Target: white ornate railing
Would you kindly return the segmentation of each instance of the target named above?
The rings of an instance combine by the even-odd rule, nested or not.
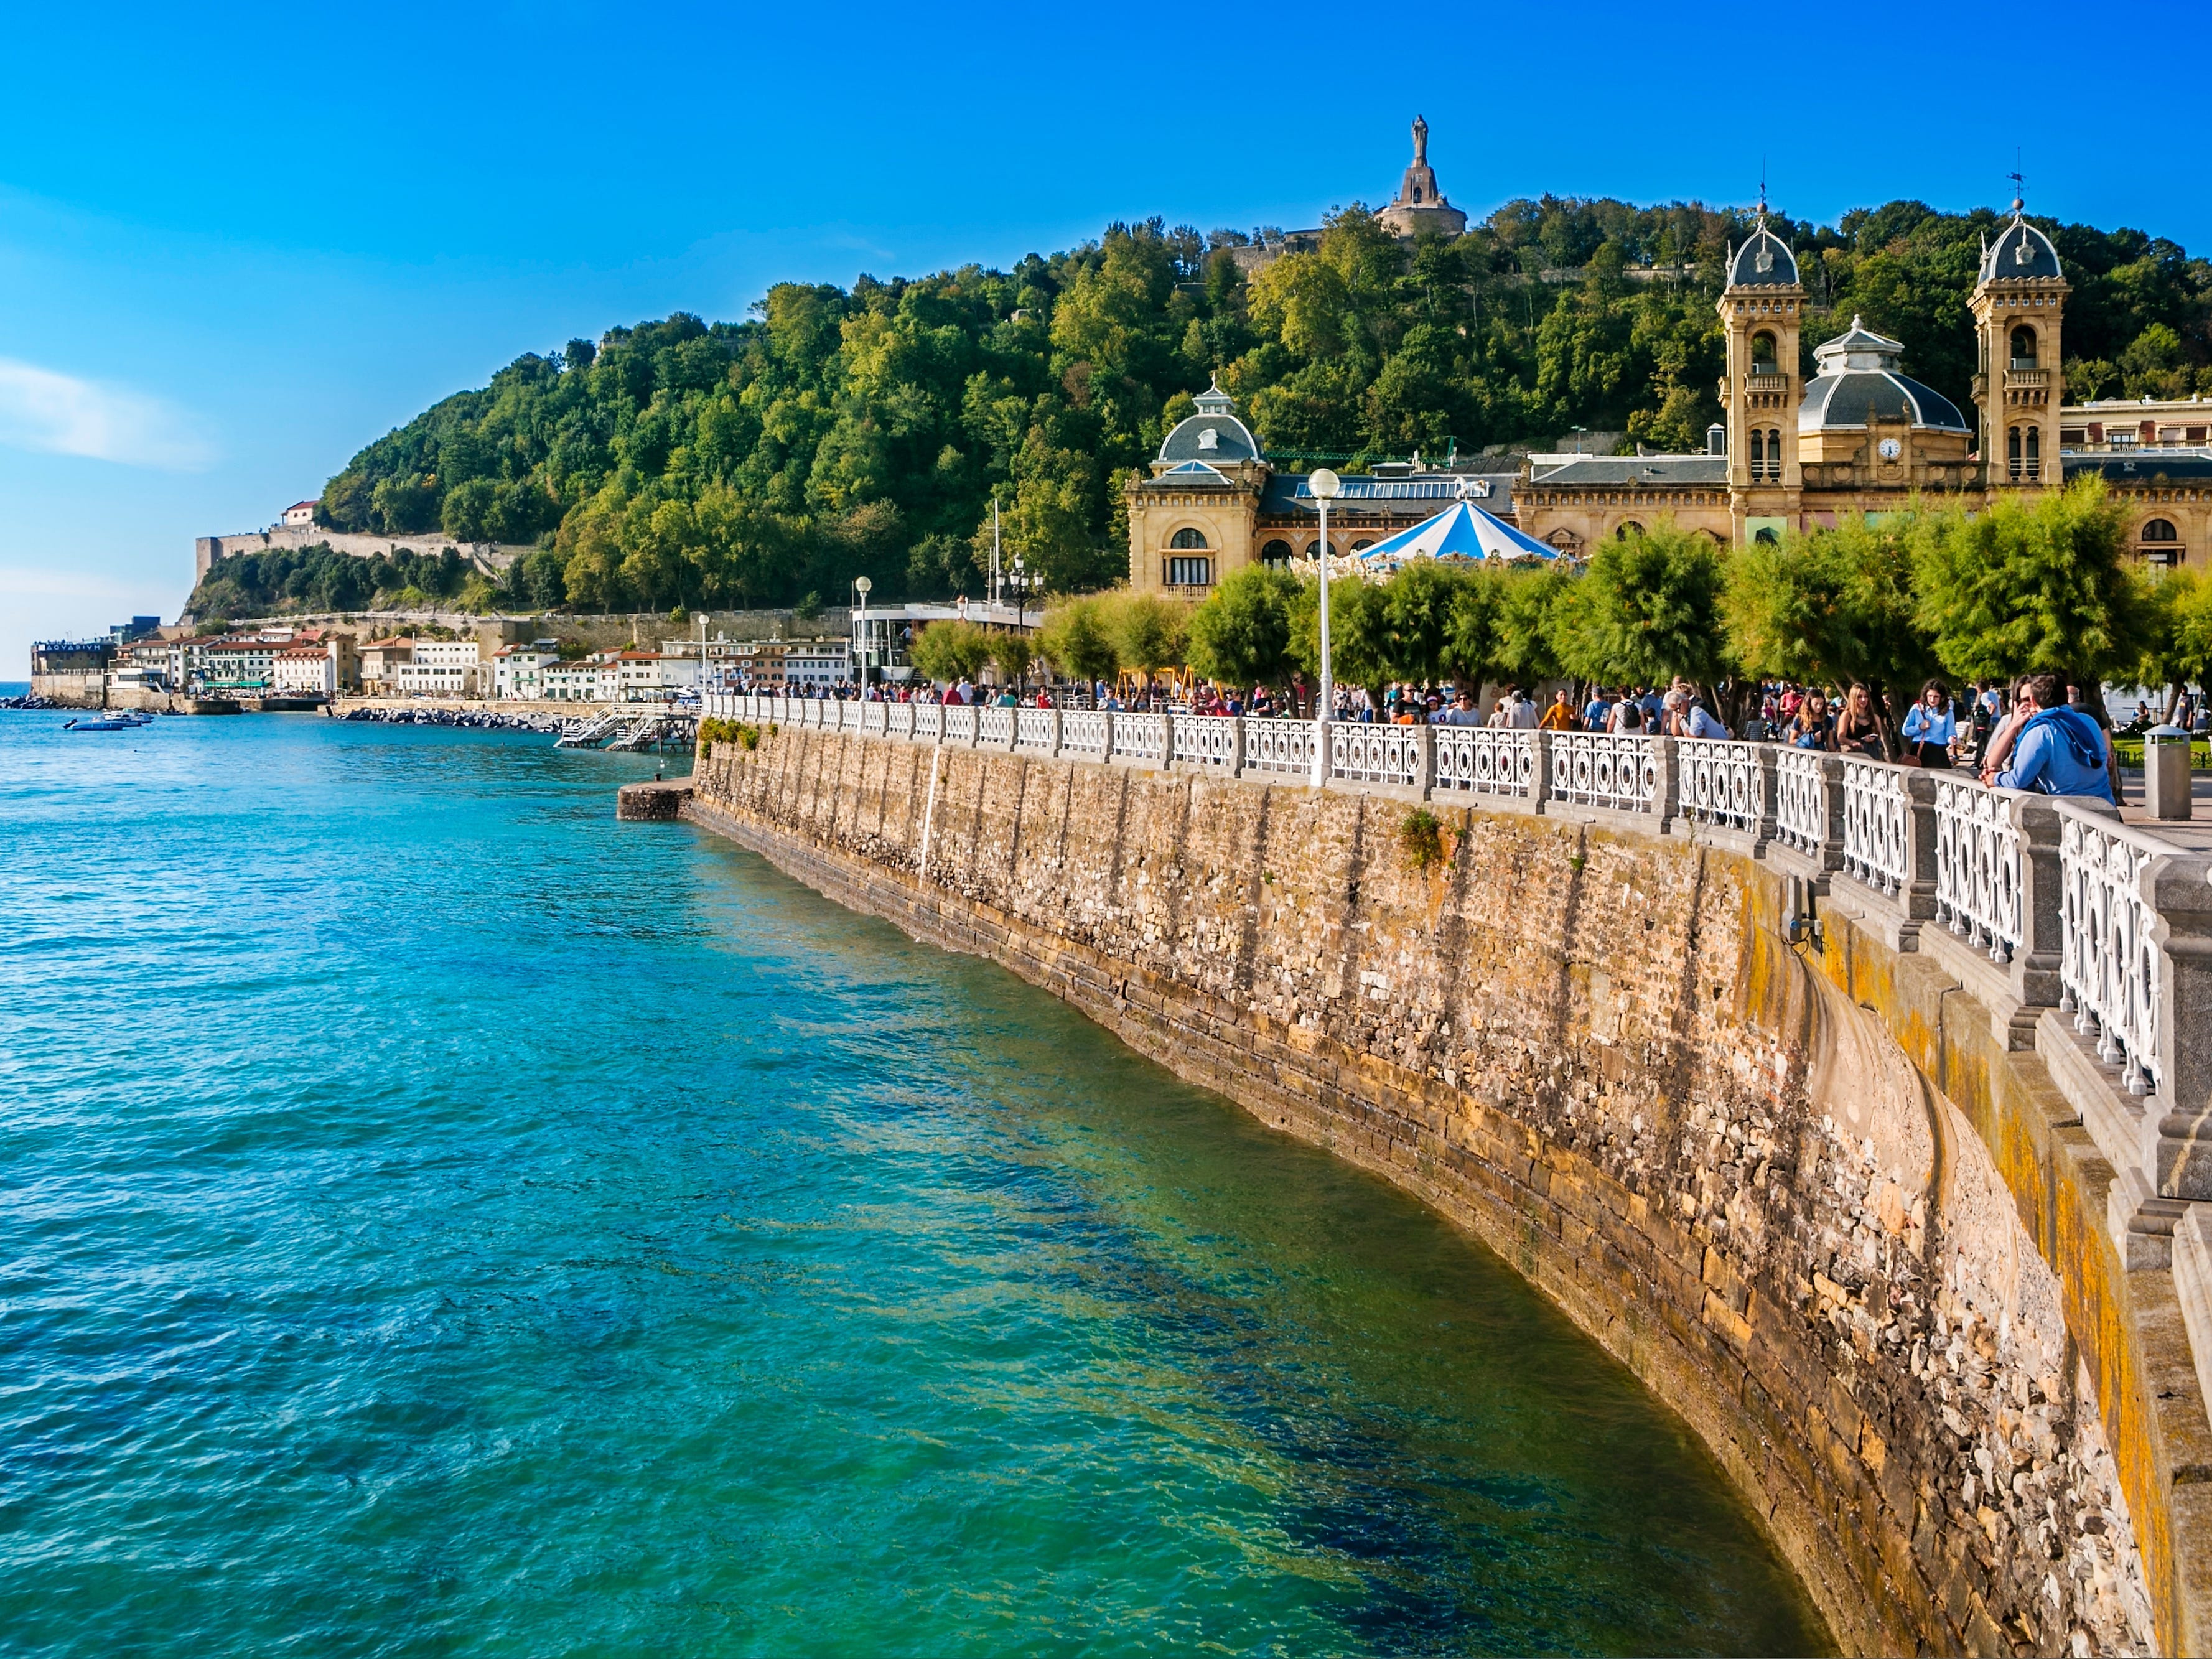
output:
[[[1518,797],[1532,796],[1539,787],[1536,734],[1527,730],[1440,726],[1433,728],[1435,789]]]
[[[1582,805],[1632,811],[1656,811],[1659,795],[1659,759],[1656,738],[1620,734],[1555,732],[1551,735],[1549,776],[1546,787],[1546,797]]]
[[[2160,987],[2185,969],[2185,958],[2161,942],[2170,924],[2146,896],[2152,879],[2182,891],[2197,877],[2148,866],[2180,848],[2063,801],[2030,811],[2032,797],[1986,790],[1968,776],[1783,747],[1613,734],[1330,723],[1326,783],[1393,786],[1462,802],[1483,795],[1526,798],[1539,811],[1568,805],[1679,817],[1763,836],[1826,867],[1836,864],[1925,922],[1929,890],[1935,923],[1989,953],[2026,1007],[2058,1001],[2135,1092],[2205,1098],[2212,1091],[2197,1060],[2160,1025],[2174,1018]],[[1316,726],[1304,720],[911,704],[849,704],[823,699],[710,694],[702,709],[770,725],[825,727],[928,744],[994,745],[1060,754],[1091,762],[1117,760],[1304,783],[1313,779]],[[2057,904],[2040,884],[2059,882]]]
[[[1305,720],[1250,718],[1245,720],[1245,744],[1243,770],[1310,778],[1313,769],[1313,723]]]
[[[1061,753],[1103,758],[1107,752],[1107,713],[1096,710],[1066,710],[1061,713]]]
[[[1115,713],[1112,723],[1113,757],[1159,763],[1166,759],[1164,720],[1158,713]]]
[[[1179,714],[1172,721],[1172,739],[1175,761],[1179,767],[1186,763],[1227,769],[1234,765],[1237,759],[1237,720],[1230,717]]]
[[[1329,776],[1346,781],[1413,787],[1419,781],[1419,728],[1331,721],[1329,726]]]
[[[1022,708],[1011,711],[1014,716],[1014,744],[1017,748],[1051,752],[1054,746],[1054,711],[1048,708]]]
[[[1783,748],[1776,750],[1776,793],[1775,832],[1778,839],[1801,852],[1816,856],[1826,848],[1830,822],[1827,773],[1821,751]]]
[[[2094,1039],[2099,1057],[2120,1067],[2130,1093],[2158,1092],[2161,1081],[2157,1036],[2161,1014],[2155,913],[2142,894],[2141,878],[2150,860],[2168,849],[2118,823],[2061,807],[2059,858],[2062,884],[2061,1010],[2075,1012],[2076,1030]]]
[[[1935,787],[1936,917],[1951,933],[1986,951],[1993,963],[2008,963],[2022,945],[2025,935],[2021,837],[2009,799],[1965,777],[1937,775]]]
[[[1910,806],[1903,769],[1885,763],[1846,757],[1844,766],[1844,869],[1871,886],[1893,897],[1911,880]]]
[[[1765,772],[1761,745],[1740,741],[1688,738],[1680,740],[1676,746],[1678,812],[1698,823],[1754,834],[1765,822],[1767,811]]]

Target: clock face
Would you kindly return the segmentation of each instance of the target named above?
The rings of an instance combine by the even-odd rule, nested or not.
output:
[[[1882,439],[1878,447],[1878,453],[1882,459],[1893,461],[1898,459],[1901,453],[1901,446],[1898,439]]]

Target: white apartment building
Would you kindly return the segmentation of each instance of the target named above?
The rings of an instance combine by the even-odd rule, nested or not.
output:
[[[557,667],[560,661],[556,641],[542,640],[527,645],[512,644],[499,647],[493,657],[493,696],[504,700],[534,700],[547,697],[544,676],[548,669]]]
[[[280,630],[285,636],[280,640],[249,637],[229,637],[210,642],[202,652],[196,677],[211,689],[258,691],[273,682],[276,654],[290,646],[290,630]]]
[[[392,684],[398,695],[450,697],[468,697],[481,695],[482,681],[481,648],[477,640],[442,641],[416,639],[410,658],[392,665]]]
[[[293,646],[280,651],[274,659],[272,690],[279,696],[308,696],[335,697],[337,689],[337,662],[331,650],[309,646]]]
[[[541,695],[551,700],[610,702],[665,701],[682,690],[696,689],[700,680],[696,660],[642,650],[627,649],[598,653],[574,663],[550,663],[538,671]]]
[[[682,689],[696,689],[700,680],[699,665],[696,659],[641,650],[628,650],[611,654],[616,701],[663,701]]]
[[[607,666],[595,656],[572,662],[547,664],[539,673],[542,696],[556,701],[599,702],[613,700],[613,690],[605,671]]]

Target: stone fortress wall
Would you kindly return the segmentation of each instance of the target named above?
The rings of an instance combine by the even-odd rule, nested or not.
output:
[[[514,560],[533,550],[532,545],[461,542],[436,531],[398,537],[335,531],[318,526],[276,526],[263,531],[194,538],[194,580],[196,586],[218,559],[246,554],[300,550],[327,544],[333,552],[364,558],[391,556],[401,550],[433,556],[450,548],[488,575],[506,570]]]
[[[1429,858],[1408,789],[1262,776],[1153,756],[1110,764],[1018,750],[1022,729],[957,745],[817,728],[840,708],[730,699],[739,715],[771,712],[753,747],[718,743],[683,811],[832,896],[948,946],[988,955],[1066,999],[1161,1063],[1421,1195],[1503,1254],[1691,1423],[1758,1510],[1848,1651],[2202,1651],[2210,1431],[2169,1261],[2106,1224],[2115,1170],[2067,1090],[2116,1085],[2092,1060],[2059,1079],[1999,989],[1967,985],[1917,948],[1911,903],[1765,840],[1674,819],[1436,792]],[[1803,938],[1801,892],[1825,887],[1815,936]]]

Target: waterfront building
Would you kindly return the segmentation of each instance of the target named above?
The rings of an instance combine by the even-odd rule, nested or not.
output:
[[[845,641],[769,641],[748,642],[733,648],[727,658],[726,672],[753,686],[778,688],[837,684],[853,679],[852,646]],[[919,607],[940,611],[948,617],[955,613],[953,607]],[[872,607],[869,612],[872,631],[878,611]]]
[[[2203,562],[2212,543],[2212,406],[2200,402],[2062,408],[2062,331],[2069,285],[2055,246],[2014,199],[2009,221],[1985,243],[1968,302],[1979,366],[1966,408],[1911,376],[1903,345],[1853,319],[1814,348],[1815,374],[1801,374],[1801,339],[1812,322],[1795,252],[1761,218],[1743,243],[1727,249],[1727,284],[1717,304],[1727,349],[1719,397],[1724,412],[1701,453],[1623,456],[1529,454],[1515,473],[1487,475],[1460,464],[1401,464],[1349,479],[1332,515],[1332,554],[1354,552],[1463,498],[1565,555],[1586,557],[1599,542],[1636,534],[1662,517],[1729,546],[1834,525],[1842,514],[1894,513],[1914,501],[1984,503],[2002,491],[2048,489],[2095,471],[2125,505],[2131,544],[2148,562]],[[1130,585],[1139,591],[1201,597],[1240,567],[1311,558],[1317,547],[1317,514],[1304,474],[1279,469],[1216,385],[1165,437],[1146,477],[1127,486]],[[1424,132],[1416,128],[1416,161],[1393,209],[1432,206]]]
[[[546,670],[559,664],[557,641],[547,638],[526,644],[513,643],[501,647],[494,653],[492,665],[492,696],[503,700],[533,700],[545,696],[544,676]]]
[[[74,707],[100,707],[115,647],[112,640],[102,638],[86,641],[41,641],[33,644],[31,687],[33,696]]]
[[[611,654],[608,662],[611,700],[626,702],[661,701],[684,689],[696,690],[701,681],[700,664],[696,659],[665,653],[632,648]]]
[[[571,662],[556,662],[544,665],[538,675],[541,696],[550,701],[597,702],[611,700],[603,683],[604,664],[595,656]]]
[[[337,695],[338,688],[336,658],[331,647],[297,642],[278,652],[274,659],[271,690],[279,696],[331,698]]]
[[[482,695],[482,649],[476,638],[447,641],[419,639],[404,642],[410,647],[404,657],[390,662],[390,684],[397,695],[446,697],[466,697]]]
[[[365,696],[390,696],[396,690],[398,666],[412,660],[415,644],[413,639],[396,636],[373,640],[360,649],[360,682]]]
[[[256,696],[267,692],[274,683],[276,657],[291,644],[292,629],[276,629],[262,635],[223,637],[209,643],[201,651],[193,679],[203,691],[214,694],[232,693]]]
[[[1255,562],[1283,566],[1318,555],[1318,514],[1304,473],[1279,471],[1218,383],[1194,399],[1194,410],[1168,433],[1146,479],[1131,483],[1125,497],[1130,528],[1129,582],[1136,591],[1200,598],[1230,574]],[[1512,471],[1464,471],[1424,465],[1415,462],[1382,465],[1343,481],[1344,494],[1331,509],[1331,554],[1364,551],[1375,543],[1426,520],[1459,499],[1471,500],[1500,518],[1510,518],[1516,477]]]

